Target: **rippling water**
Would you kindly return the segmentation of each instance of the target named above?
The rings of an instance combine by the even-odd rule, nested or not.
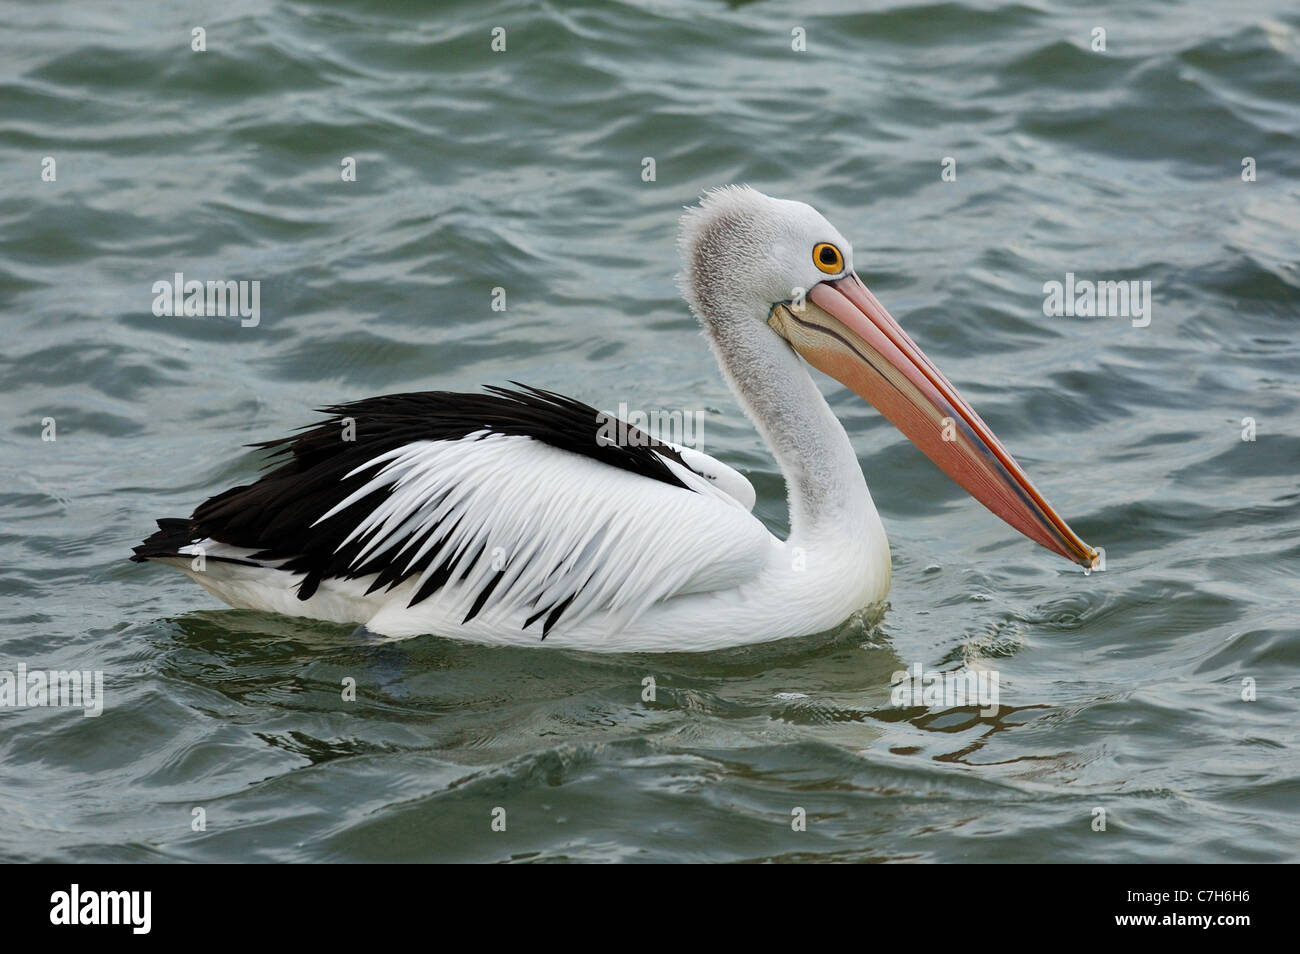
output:
[[[234,0],[226,4],[8,3],[0,43],[0,296],[4,317],[0,581],[4,667],[103,669],[108,700],[102,717],[39,707],[0,711],[0,856],[36,860],[790,860],[1087,861],[1300,860],[1299,338],[1300,16],[1291,2],[992,3],[820,4],[796,16],[777,3],[521,4],[305,3]],[[711,655],[597,657],[566,651],[487,649],[432,636],[375,648],[342,628],[225,609],[177,573],[124,561],[156,516],[186,514],[200,499],[256,472],[257,456],[240,448],[308,422],[316,405],[380,392],[522,381],[563,390],[596,405],[704,412],[706,448],[751,476],[765,521],[785,530],[784,488],[768,454],[727,391],[674,288],[676,215],[703,188],[736,180],[814,203],[853,240],[862,276],[974,404],[1084,538],[1107,549],[1107,571],[1089,576],[1017,536],[967,498],[871,409],[829,381],[824,388],[854,439],[895,550],[891,608],[823,637]],[[918,663],[929,669],[994,668],[1001,676],[1002,712],[892,706],[890,674]],[[1066,276],[1152,282],[1151,322],[1043,316],[1043,285]],[[152,285],[180,271],[189,279],[260,280],[260,320],[154,317]],[[490,830],[494,807],[507,809],[507,831]],[[339,700],[345,678],[357,680],[357,702]]]

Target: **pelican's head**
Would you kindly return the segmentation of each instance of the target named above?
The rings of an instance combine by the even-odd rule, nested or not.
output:
[[[1068,527],[965,399],[901,328],[854,271],[852,245],[821,214],[805,203],[771,198],[749,187],[732,186],[710,192],[683,216],[680,245],[684,263],[682,289],[697,317],[716,336],[733,339],[754,334],[777,334],[808,362],[865,398],[959,485],[1000,518],[1031,539],[1085,567],[1095,567],[1100,556]]]

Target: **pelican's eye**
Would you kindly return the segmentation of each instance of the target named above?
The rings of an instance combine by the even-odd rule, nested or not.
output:
[[[837,247],[829,243],[818,243],[813,250],[813,256],[814,262],[820,271],[829,274],[835,274],[843,270],[844,262],[842,254]]]

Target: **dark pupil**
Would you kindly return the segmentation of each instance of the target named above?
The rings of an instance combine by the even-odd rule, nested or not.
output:
[[[838,256],[835,250],[829,247],[825,247],[820,251],[819,256],[821,263],[828,266],[832,266],[836,264],[838,260]]]

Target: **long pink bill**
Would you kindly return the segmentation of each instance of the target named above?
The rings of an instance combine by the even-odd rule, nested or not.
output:
[[[1030,539],[1089,569],[1099,562],[1099,554],[1079,538],[1049,504],[978,414],[905,332],[854,272],[840,279],[821,283],[810,290],[805,308],[781,305],[774,308],[769,322],[814,366],[864,397],[949,476],[989,510]]]

